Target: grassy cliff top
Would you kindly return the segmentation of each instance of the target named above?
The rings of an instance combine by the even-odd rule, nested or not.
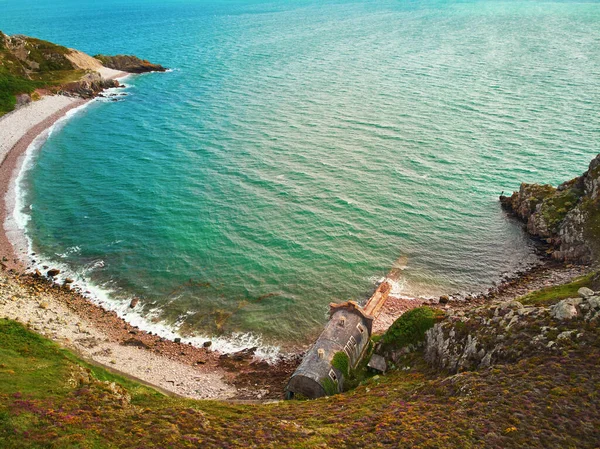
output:
[[[38,39],[19,35],[13,36],[7,36],[0,31],[0,116],[13,110],[16,103],[16,96],[20,94],[30,94],[41,88],[50,89],[57,88],[64,84],[79,80],[85,72],[75,67],[66,56],[71,52],[68,48]]]

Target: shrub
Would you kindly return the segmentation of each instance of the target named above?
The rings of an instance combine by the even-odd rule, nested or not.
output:
[[[384,346],[390,349],[399,348],[412,344],[416,344],[424,340],[425,332],[433,326],[437,320],[442,314],[442,312],[426,307],[420,307],[411,310],[405,313],[394,322],[381,339]]]
[[[338,393],[338,383],[333,381],[328,377],[324,377],[326,378],[322,379],[321,383],[327,395],[330,396],[334,395]]]
[[[331,363],[333,367],[340,371],[344,376],[349,377],[349,357],[344,351],[340,351],[335,353]]]

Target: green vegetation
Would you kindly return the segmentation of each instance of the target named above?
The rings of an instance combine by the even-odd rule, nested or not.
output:
[[[423,341],[425,336],[425,332],[435,324],[435,322],[444,314],[438,310],[424,306],[410,310],[405,313],[396,320],[383,336],[381,341],[386,349],[398,349],[410,345],[414,345]]]
[[[74,68],[71,62],[65,56],[70,50],[64,47],[45,41],[27,37],[9,38],[0,32],[0,116],[14,109],[16,102],[16,96],[20,94],[30,94],[39,88],[58,89],[65,84],[78,81],[85,72]]]
[[[527,189],[529,205],[529,210],[535,210],[536,206],[550,196],[553,195],[556,190],[552,185],[548,185],[528,184]]]
[[[556,286],[547,287],[518,298],[518,301],[525,305],[546,306],[558,303],[560,300],[578,296],[577,290],[582,287],[590,287],[591,285],[594,274],[590,274],[585,276],[580,277],[569,283]]]
[[[54,344],[30,332],[15,322],[0,319],[0,445],[3,449],[62,448],[270,448],[363,447],[386,448],[479,448],[562,447],[594,448],[600,440],[600,381],[596,373],[600,358],[598,329],[589,328],[586,346],[561,353],[528,358],[515,363],[448,377],[412,360],[411,367],[367,380],[351,392],[311,401],[287,401],[265,405],[244,405],[166,397],[150,389],[97,368],[90,367]]]
[[[345,352],[341,351],[334,354],[332,361],[332,366],[341,372],[344,376],[348,376],[350,371],[350,363],[348,355]]]
[[[333,381],[330,377],[326,377],[320,381],[327,395],[330,396],[337,394],[339,385],[338,386],[338,381]]]
[[[583,192],[573,187],[562,191],[557,191],[551,196],[544,201],[540,211],[547,225],[550,232],[557,233],[561,224],[568,212],[576,206]]]
[[[32,92],[37,88],[43,87],[45,84],[10,74],[4,67],[0,66],[0,116],[14,109],[16,102],[16,95],[24,93],[30,94]]]

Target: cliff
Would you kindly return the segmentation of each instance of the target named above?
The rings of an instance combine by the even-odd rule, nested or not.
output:
[[[163,72],[168,70],[162,66],[157,64],[153,64],[146,60],[141,59],[135,56],[127,55],[105,56],[107,55],[95,55],[94,57],[102,63],[106,67],[116,70],[132,73],[144,73],[156,71],[159,72]]]
[[[552,246],[552,257],[558,260],[588,264],[597,263],[600,259],[600,154],[591,161],[587,171],[580,176],[555,187],[548,185],[522,184],[519,191],[513,193],[511,197],[501,196],[500,200],[503,208],[525,223],[529,234],[544,240]]]
[[[119,82],[113,79],[121,72],[138,73],[149,71],[165,71],[163,67],[135,57],[101,57],[107,62],[106,66],[99,60],[79,51],[38,39],[21,35],[8,36],[0,31],[0,116],[22,105],[35,100],[42,94],[54,94],[58,93],[85,98],[91,98],[106,88],[119,86]],[[111,67],[119,67],[113,71]]]

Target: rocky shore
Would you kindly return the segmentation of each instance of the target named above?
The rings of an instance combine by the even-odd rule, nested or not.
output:
[[[501,196],[500,200],[503,208],[523,222],[529,234],[546,242],[551,245],[550,252],[555,259],[577,263],[589,264],[600,260],[600,154],[591,161],[587,171],[580,176],[556,186],[533,184],[522,184],[519,191],[513,193],[511,197]]]
[[[187,397],[197,398],[251,400],[279,399],[289,375],[298,363],[295,357],[284,358],[274,365],[255,360],[251,349],[232,354],[220,354],[211,350],[210,346],[200,348],[154,335],[129,324],[112,311],[108,311],[92,303],[86,298],[66,285],[58,285],[49,278],[35,274],[18,274],[11,270],[0,272],[0,317],[9,318],[26,324],[33,330],[56,341],[73,350],[88,360],[155,386],[164,391]]]
[[[198,399],[257,400],[280,399],[289,376],[298,365],[301,355],[291,355],[272,365],[254,358],[254,347],[232,354],[220,354],[211,350],[210,346],[200,348],[154,335],[129,324],[115,313],[100,308],[69,286],[54,283],[53,278],[36,273],[23,274],[27,254],[24,246],[14,246],[18,239],[9,216],[14,206],[14,192],[10,189],[19,171],[23,155],[34,139],[69,111],[101,93],[105,88],[119,86],[118,78],[131,73],[166,71],[163,67],[135,57],[120,55],[113,57],[99,55],[95,58],[80,52],[22,36],[7,36],[0,33],[0,49],[8,52],[26,68],[23,76],[28,76],[40,69],[40,59],[48,58],[79,73],[78,78],[47,89],[21,94],[19,108],[0,119],[0,191],[2,195],[1,210],[5,233],[0,234],[0,252],[2,271],[0,275],[0,316],[15,320],[75,351],[86,359],[155,386],[165,392]],[[585,174],[556,188],[550,186],[524,185],[510,197],[501,197],[502,206],[526,224],[528,232],[542,240],[552,257],[479,295],[447,295],[432,300],[415,298],[389,298],[374,325],[375,332],[382,333],[401,315],[408,310],[426,304],[443,309],[450,316],[462,317],[486,303],[508,301],[538,289],[567,282],[590,271],[586,265],[569,265],[573,262],[587,264],[599,258],[600,217],[598,207],[600,192],[600,154]]]

